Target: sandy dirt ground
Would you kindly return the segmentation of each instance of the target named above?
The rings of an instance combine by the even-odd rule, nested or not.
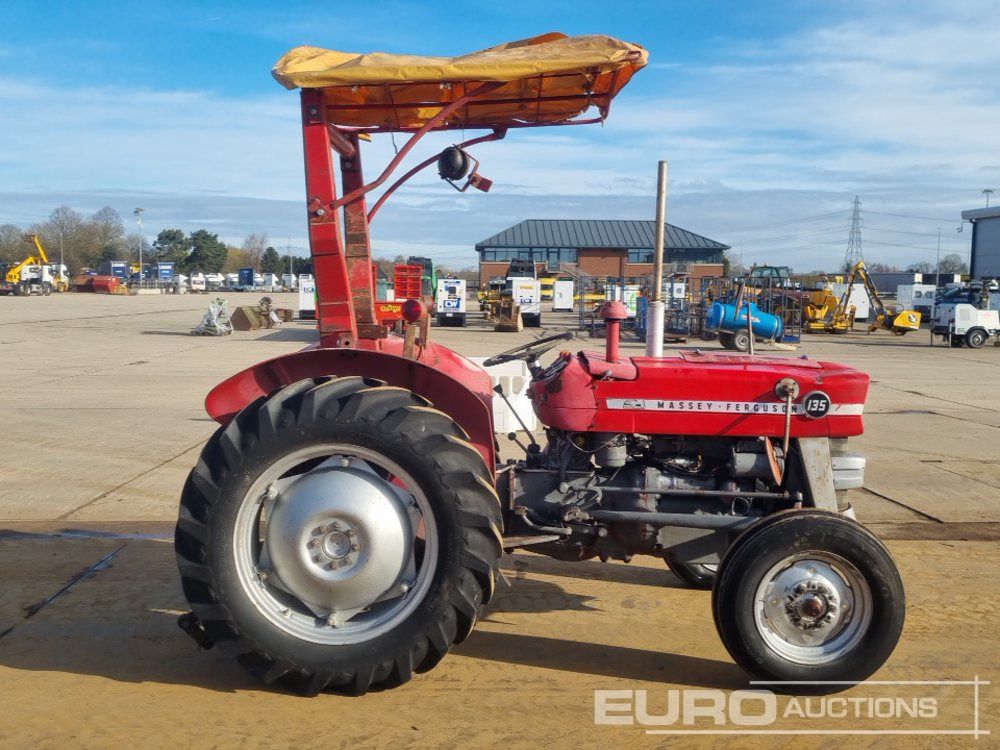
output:
[[[180,485],[214,426],[200,407],[205,393],[222,378],[262,359],[297,350],[316,336],[306,322],[217,339],[188,336],[208,302],[203,296],[107,298],[59,294],[49,298],[0,298],[0,409],[4,415],[0,455],[0,748],[123,747],[579,748],[715,747],[882,748],[995,746],[1000,711],[997,600],[1000,589],[1000,457],[998,453],[1000,351],[928,347],[926,332],[899,338],[881,334],[807,338],[798,350],[780,353],[848,362],[873,374],[865,433],[854,445],[870,458],[865,490],[855,494],[859,515],[887,540],[907,586],[907,621],[900,645],[874,680],[926,683],[861,685],[838,696],[852,703],[795,703],[784,695],[773,698],[780,716],[765,727],[735,723],[729,702],[723,727],[701,717],[690,724],[640,724],[633,709],[641,696],[651,717],[668,710],[672,700],[730,701],[750,686],[715,634],[708,593],[686,589],[657,560],[636,558],[632,563],[560,562],[522,551],[504,558],[501,594],[471,637],[432,671],[399,688],[354,698],[325,694],[308,700],[264,687],[215,651],[201,651],[174,624],[185,608],[170,539]],[[435,331],[438,339],[469,355],[488,355],[531,339],[532,333],[494,334],[477,320],[468,328]],[[690,730],[740,732],[763,729],[796,734],[682,734]],[[573,322],[569,315],[545,319],[546,334]],[[906,714],[919,701],[936,716]],[[255,301],[246,295],[230,295],[231,305]],[[846,705],[861,716],[831,716]],[[601,341],[583,341],[580,348],[601,348]],[[867,718],[880,707],[892,715]],[[594,723],[608,717],[633,723]]]

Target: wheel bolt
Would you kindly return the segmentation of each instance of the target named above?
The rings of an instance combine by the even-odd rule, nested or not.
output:
[[[355,543],[351,545],[351,549],[352,551],[356,551],[360,550],[360,545],[356,543]]]
[[[346,532],[348,536],[352,537],[356,536],[357,532],[354,528],[348,528]]]
[[[335,531],[339,531],[341,529],[341,525],[339,522],[335,521],[331,524],[330,528]]]

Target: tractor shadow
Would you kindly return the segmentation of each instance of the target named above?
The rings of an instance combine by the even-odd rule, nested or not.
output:
[[[143,529],[136,533],[95,533],[67,529],[54,533],[13,532],[0,529],[0,567],[6,571],[0,598],[0,665],[9,669],[38,674],[37,679],[44,680],[47,672],[103,677],[115,681],[135,684],[150,683],[189,686],[226,694],[263,687],[216,648],[204,651],[176,625],[178,615],[187,609],[176,572],[172,544],[159,532]],[[93,565],[107,557],[106,565]]]
[[[259,336],[259,340],[268,341],[281,342],[286,341],[291,342],[314,343],[319,341],[319,335],[315,321],[308,321],[308,327],[304,324],[300,326],[292,323],[287,323],[274,329],[269,333]]]
[[[733,663],[700,657],[592,642],[493,631],[480,629],[473,632],[466,642],[455,649],[455,655],[503,663],[626,680],[726,689],[739,689],[748,686],[748,676]]]

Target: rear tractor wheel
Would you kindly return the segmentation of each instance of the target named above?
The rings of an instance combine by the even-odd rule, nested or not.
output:
[[[467,637],[493,595],[501,556],[500,507],[486,464],[460,427],[412,392],[360,377],[302,380],[249,405],[209,440],[183,489],[175,545],[184,593],[194,612],[179,623],[206,646],[215,644],[258,678],[310,695],[327,688],[360,696],[372,687],[393,687],[436,665],[454,645]]]

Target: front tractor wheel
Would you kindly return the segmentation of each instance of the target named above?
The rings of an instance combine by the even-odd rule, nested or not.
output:
[[[307,695],[327,688],[360,695],[372,687],[393,687],[436,665],[452,646],[466,638],[493,594],[501,556],[500,507],[485,462],[458,425],[410,391],[359,377],[302,380],[248,406],[210,439],[183,490],[175,543],[184,592],[200,625],[185,624],[267,683],[277,682]]]
[[[822,511],[804,510],[773,514],[749,529],[728,550],[719,571],[712,602],[716,627],[727,649],[737,663],[757,680],[774,681],[773,688],[780,691],[821,694],[838,691],[867,678],[885,662],[898,642],[905,616],[905,598],[902,583],[890,553],[874,535],[854,520]]]

